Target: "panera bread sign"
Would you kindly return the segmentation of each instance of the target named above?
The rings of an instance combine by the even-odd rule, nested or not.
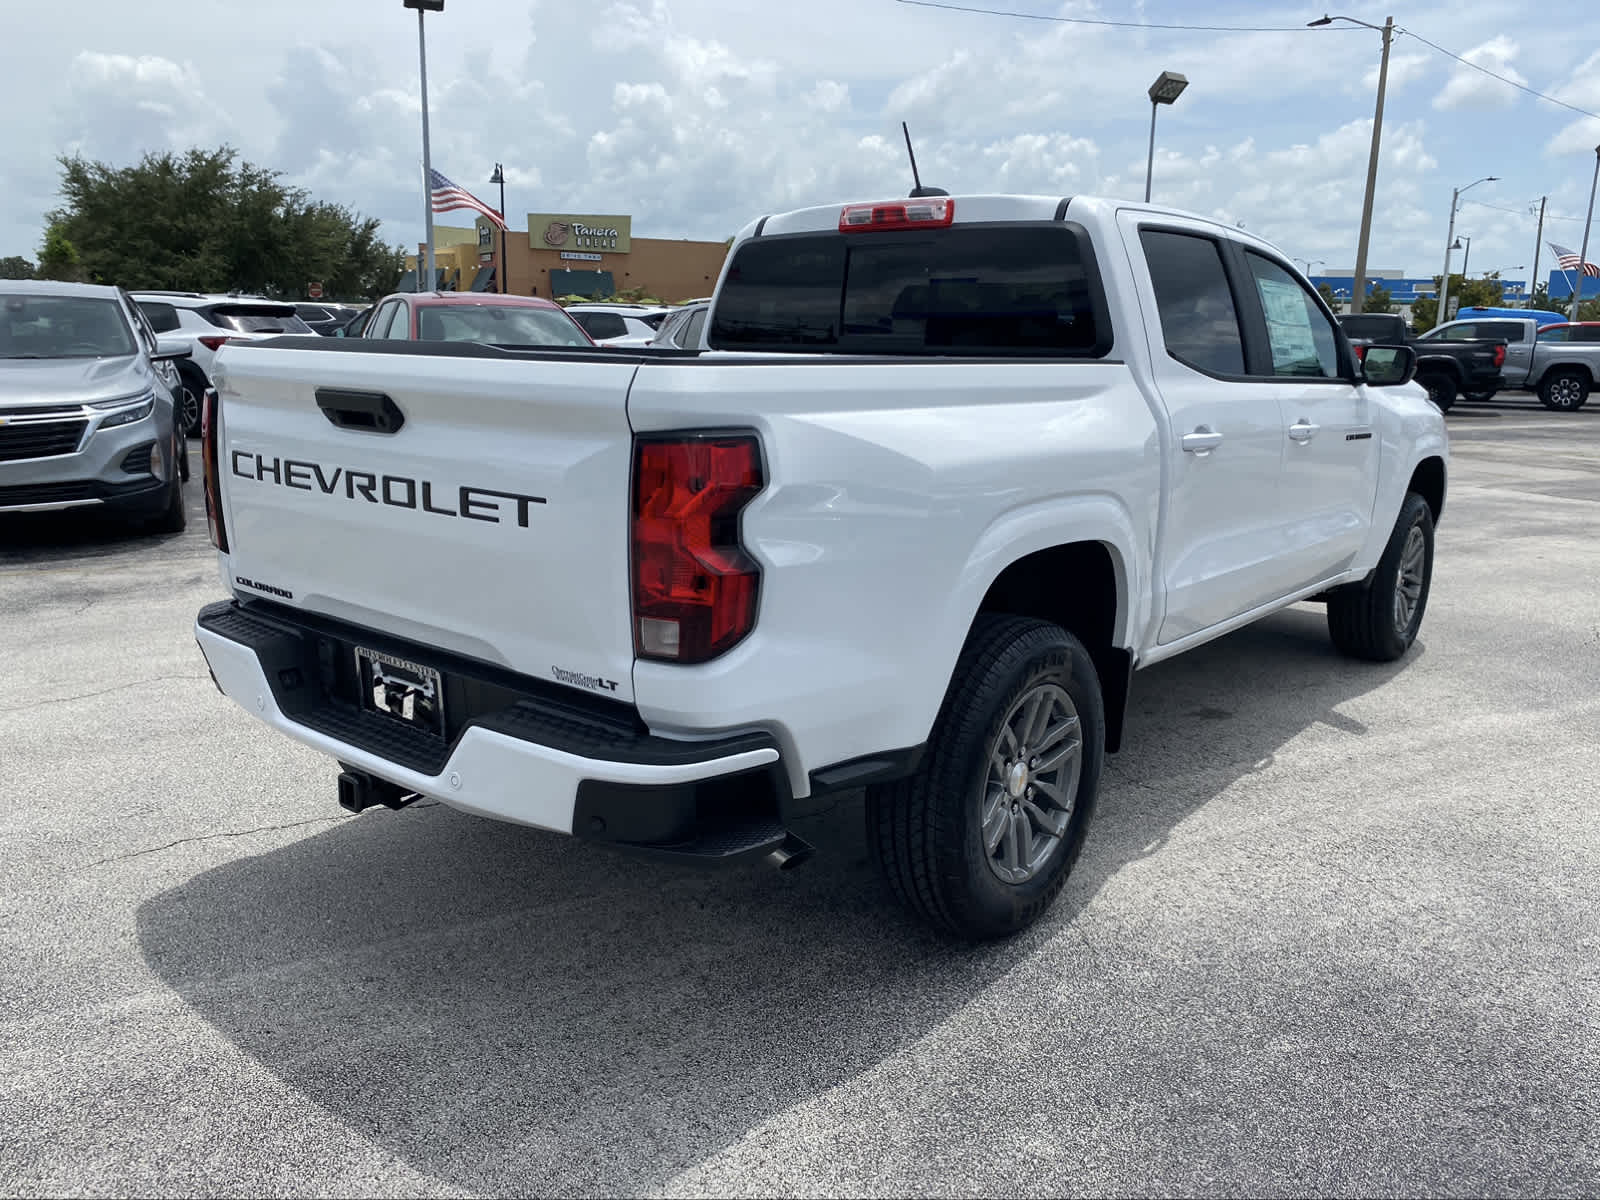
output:
[[[594,253],[629,253],[631,239],[631,216],[621,215],[530,214],[528,225],[531,245],[534,249]]]

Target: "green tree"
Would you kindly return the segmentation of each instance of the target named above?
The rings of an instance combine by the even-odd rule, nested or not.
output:
[[[1478,306],[1500,306],[1503,299],[1503,289],[1499,276],[1495,273],[1483,278],[1464,280],[1461,275],[1451,274],[1449,294],[1451,299],[1459,302],[1459,308]],[[1419,334],[1439,325],[1436,296],[1418,298],[1412,305],[1412,325]],[[1441,277],[1434,277],[1435,289],[1439,286]]]
[[[1396,310],[1392,297],[1392,293],[1380,283],[1374,283],[1369,292],[1362,311],[1369,313],[1393,314]]]
[[[29,260],[17,254],[0,258],[0,279],[23,280],[35,278],[35,265]]]
[[[68,236],[61,222],[53,220],[48,227],[41,248],[37,273],[38,277],[49,280],[80,281],[86,277],[79,252]]]
[[[63,207],[49,218],[74,249],[87,279],[130,287],[217,291],[237,290],[277,297],[302,297],[309,281],[322,281],[327,298],[375,298],[393,287],[403,270],[404,250],[381,242],[378,222],[284,184],[279,172],[240,160],[231,146],[145,156],[138,164],[121,168],[79,157],[61,158]]]
[[[1330,286],[1326,282],[1317,284],[1317,291],[1333,312],[1338,313],[1342,311],[1342,301],[1336,298]]]

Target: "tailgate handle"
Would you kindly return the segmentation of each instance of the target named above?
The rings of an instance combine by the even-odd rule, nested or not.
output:
[[[405,422],[404,414],[386,393],[338,388],[316,388],[315,395],[317,405],[333,425],[349,430],[390,434],[397,432]]]

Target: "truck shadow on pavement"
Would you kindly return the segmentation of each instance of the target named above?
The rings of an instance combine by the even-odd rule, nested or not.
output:
[[[1113,760],[1087,847],[1061,901],[1038,928],[1004,945],[970,948],[935,937],[895,909],[868,864],[855,796],[812,833],[825,850],[805,869],[781,875],[764,866],[710,875],[625,858],[563,838],[460,816],[443,807],[367,814],[275,851],[225,864],[149,900],[138,913],[139,942],[150,966],[202,1018],[307,1100],[423,1173],[469,1192],[623,1194],[651,1190],[729,1146],[768,1119],[868,1070],[957,1015],[1044,943],[1072,935],[1069,924],[1122,867],[1159,851],[1177,824],[1316,722],[1361,734],[1335,707],[1382,684],[1406,664],[1378,667],[1339,660],[1328,644],[1321,610],[1295,609],[1137,676],[1126,753]]]

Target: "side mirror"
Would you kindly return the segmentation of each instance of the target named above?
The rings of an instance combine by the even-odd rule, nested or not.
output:
[[[1417,364],[1417,353],[1408,346],[1373,346],[1366,347],[1362,359],[1364,381],[1368,386],[1381,387],[1396,386],[1410,382],[1415,375]]]
[[[158,338],[157,343],[157,352],[151,356],[153,362],[167,362],[192,358],[192,348],[186,344],[169,342],[164,342]]]

